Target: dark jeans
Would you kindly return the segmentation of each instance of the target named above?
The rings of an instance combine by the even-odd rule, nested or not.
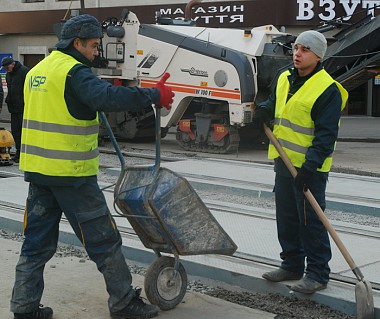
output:
[[[328,282],[330,270],[328,263],[332,257],[328,233],[302,192],[299,192],[294,185],[294,178],[276,173],[275,184],[276,213],[278,237],[282,250],[280,256],[282,260],[281,268],[290,271],[298,273],[304,272],[306,257],[306,275],[310,278],[324,284]],[[325,209],[325,192],[328,175],[328,173],[314,173],[312,182],[310,186],[310,190],[323,210]]]
[[[11,113],[11,132],[15,141],[16,153],[15,157],[19,159],[21,144],[22,123],[23,121],[23,113]]]
[[[103,274],[109,296],[108,304],[110,311],[117,312],[124,308],[130,301],[135,293],[131,285],[132,280],[130,272],[121,250],[122,243],[120,234],[106,204],[105,198],[97,183],[97,177],[89,177],[86,182],[77,187],[70,187],[44,186],[30,183],[25,220],[24,240],[16,270],[16,277],[11,300],[11,311],[18,313],[32,312],[38,308],[43,293],[44,285],[43,273],[45,265],[55,254],[58,240],[60,219],[63,212],[92,260],[96,263],[98,270]],[[73,280],[67,277],[67,281]]]

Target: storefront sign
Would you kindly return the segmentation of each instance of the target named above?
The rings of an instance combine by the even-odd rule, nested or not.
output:
[[[226,4],[216,5],[202,5],[194,7],[192,11],[192,19],[203,24],[210,24],[211,21],[216,22],[220,24],[226,24],[243,23],[245,17],[246,11],[246,7],[244,3],[232,4],[235,2],[230,2]],[[178,7],[174,7],[172,8],[160,9],[159,11],[162,16],[177,16],[184,17],[185,13],[182,8]]]
[[[378,15],[380,11],[380,0],[248,0],[244,1],[204,1],[194,6],[191,11],[191,18],[197,22],[197,26],[201,26],[220,28],[250,28],[270,24],[278,27],[285,26],[292,26],[313,28],[330,20],[340,18],[345,22],[354,23],[362,19],[367,15]],[[52,31],[53,25],[60,21],[64,13],[59,10],[38,10],[34,11],[28,11],[0,12],[0,34],[15,33],[40,33],[48,30]],[[149,24],[156,23],[155,13],[159,12],[162,16],[177,19],[184,19],[186,3],[170,4],[164,4],[158,5],[153,1],[136,2],[138,5],[128,6],[128,9],[136,14],[140,22]],[[105,6],[100,8],[87,7],[84,13],[93,14],[101,21],[111,17],[118,19],[124,7]],[[19,21],[15,25],[13,21]]]
[[[310,0],[297,0],[298,10],[298,14],[295,20],[311,20],[317,15],[320,20],[327,21],[340,17],[337,12],[341,13],[343,9],[343,20],[347,21],[351,20],[352,16],[358,11],[366,11],[367,15],[375,16],[375,10],[380,8],[380,0],[319,0],[319,2]],[[318,14],[316,13],[322,11],[322,12]]]
[[[315,25],[321,22],[341,18],[345,21],[355,22],[361,19],[366,15],[376,15],[380,10],[380,0],[280,0],[249,0],[251,1],[207,2],[203,2],[197,5],[192,8],[191,18],[197,22],[197,25],[204,26],[242,27],[268,24],[281,25]],[[185,15],[185,5],[162,5],[157,7],[161,15],[172,18],[183,19]]]

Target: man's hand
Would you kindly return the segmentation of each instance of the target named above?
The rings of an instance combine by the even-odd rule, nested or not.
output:
[[[266,108],[257,108],[254,113],[254,117],[259,121],[259,125],[261,129],[263,129],[265,123],[268,127],[271,120],[270,113]]]
[[[160,106],[164,107],[168,110],[170,110],[172,106],[174,94],[171,89],[171,88],[165,85],[166,80],[170,77],[170,75],[167,71],[156,85],[155,87],[160,91]]]
[[[301,192],[306,191],[308,190],[313,176],[313,172],[310,171],[304,167],[301,167],[297,175],[294,180],[296,188]]]

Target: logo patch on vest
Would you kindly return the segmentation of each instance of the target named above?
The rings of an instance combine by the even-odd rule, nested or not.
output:
[[[46,76],[40,76],[36,75],[38,76],[31,76],[29,79],[29,90],[32,91],[38,91],[45,92],[49,91],[44,87],[44,83],[45,84],[47,79]]]

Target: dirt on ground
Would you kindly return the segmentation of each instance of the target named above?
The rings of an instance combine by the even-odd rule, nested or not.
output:
[[[263,294],[244,292],[235,292],[222,289],[216,289],[205,293],[208,295],[248,307],[277,314],[276,319],[354,319],[355,317],[344,314],[334,310],[328,307],[309,300],[302,300],[295,298],[282,296],[277,294]]]

